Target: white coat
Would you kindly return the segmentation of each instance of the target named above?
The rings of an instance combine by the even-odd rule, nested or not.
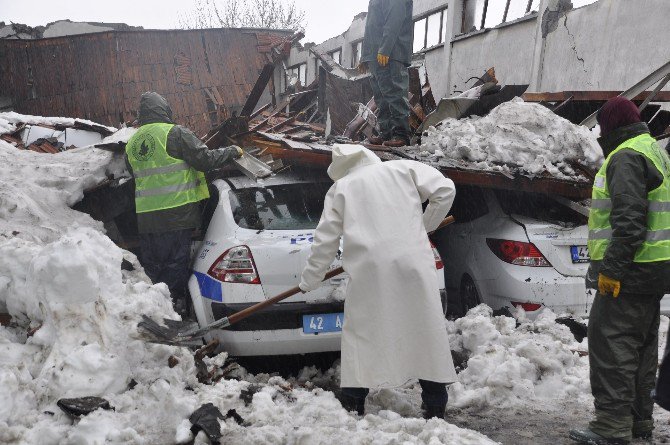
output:
[[[373,153],[364,147],[355,145],[335,145],[328,173],[335,182],[326,195],[323,213],[315,233],[311,254],[302,275],[300,287],[304,292],[318,288],[337,252],[342,238],[342,264],[350,279],[346,293],[344,322],[342,332],[341,386],[371,388],[400,386],[413,379],[422,379],[442,383],[453,383],[456,378],[440,298],[434,258],[426,232],[435,230],[451,208],[455,194],[454,184],[436,169],[418,162],[406,160],[383,162]],[[422,215],[422,201],[430,202]]]

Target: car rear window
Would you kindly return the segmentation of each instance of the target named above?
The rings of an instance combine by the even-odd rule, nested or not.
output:
[[[518,215],[542,221],[565,226],[573,226],[582,225],[587,223],[587,218],[583,215],[553,199],[549,196],[541,194],[502,190],[494,190],[503,211],[508,214]]]
[[[242,228],[261,230],[299,230],[316,228],[323,209],[325,195],[330,187],[330,183],[301,183],[239,189],[230,192],[230,200],[235,222]]]

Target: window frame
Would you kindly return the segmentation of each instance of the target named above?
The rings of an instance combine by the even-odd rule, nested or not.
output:
[[[448,7],[445,6],[444,8],[433,10],[423,14],[413,19],[413,25],[416,29],[416,23],[425,20],[423,32],[423,44],[422,48],[415,51],[413,50],[413,54],[417,54],[438,47],[446,42],[446,27],[445,16],[448,12]],[[439,39],[438,43],[429,47],[428,42],[429,18],[439,14]],[[416,40],[416,34],[413,39]]]
[[[490,0],[483,0],[484,4],[482,14],[481,21],[478,28],[473,31],[467,30],[465,28],[466,24],[465,21],[465,17],[467,6],[467,2],[475,0],[463,0],[463,11],[461,31],[462,34],[466,34],[483,30],[488,29],[492,29],[500,25],[507,23],[507,18],[509,11],[510,5],[513,0],[506,0],[502,21],[495,25],[490,28],[485,27],[486,20],[486,16],[488,11],[488,7]],[[524,16],[530,14],[534,1],[535,0],[528,0],[525,11]],[[473,21],[473,26],[475,26],[474,20]],[[476,21],[476,17],[474,18]]]
[[[289,83],[289,71],[292,75],[295,70],[298,77],[298,81],[300,82],[302,87],[306,87],[307,75],[307,69],[308,67],[307,62],[302,62],[291,66],[287,68],[284,72],[284,87],[283,91],[286,92],[288,89]],[[300,73],[300,68],[304,66],[304,83]]]
[[[359,65],[362,54],[362,49],[363,39],[358,40],[352,43],[351,44],[352,51],[351,68],[355,68]]]
[[[333,60],[341,66],[342,64],[342,47],[338,47],[340,48],[327,52],[327,53]],[[335,59],[334,54],[337,54],[335,53],[339,53],[339,60]]]

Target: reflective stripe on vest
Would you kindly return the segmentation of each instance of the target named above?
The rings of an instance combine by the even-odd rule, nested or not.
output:
[[[182,160],[171,157],[167,152],[166,146],[168,134],[174,125],[161,123],[143,125],[131,138],[126,145],[126,152],[135,180],[135,200],[137,213],[142,213],[173,208],[202,200],[208,198],[209,194],[204,174],[195,170]]]
[[[670,260],[670,158],[665,150],[661,150],[656,141],[648,133],[627,140],[620,145],[610,154],[597,174],[594,182],[590,215],[589,220],[589,239],[588,243],[591,259],[596,260],[603,260],[613,232],[610,222],[610,216],[612,208],[612,202],[609,193],[607,177],[607,168],[613,155],[624,149],[631,149],[643,155],[650,160],[663,176],[664,180],[658,188],[648,193],[647,220],[647,232],[643,243],[636,252],[634,261],[639,263],[665,261]]]

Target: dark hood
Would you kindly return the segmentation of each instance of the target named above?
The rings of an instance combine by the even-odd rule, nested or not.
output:
[[[173,123],[172,118],[172,111],[166,99],[157,93],[153,92],[147,92],[142,94],[139,108],[138,121],[140,125],[155,123]]]
[[[643,122],[640,122],[621,127],[597,139],[603,151],[605,158],[607,158],[611,152],[624,142],[630,139],[649,132],[647,124]]]

